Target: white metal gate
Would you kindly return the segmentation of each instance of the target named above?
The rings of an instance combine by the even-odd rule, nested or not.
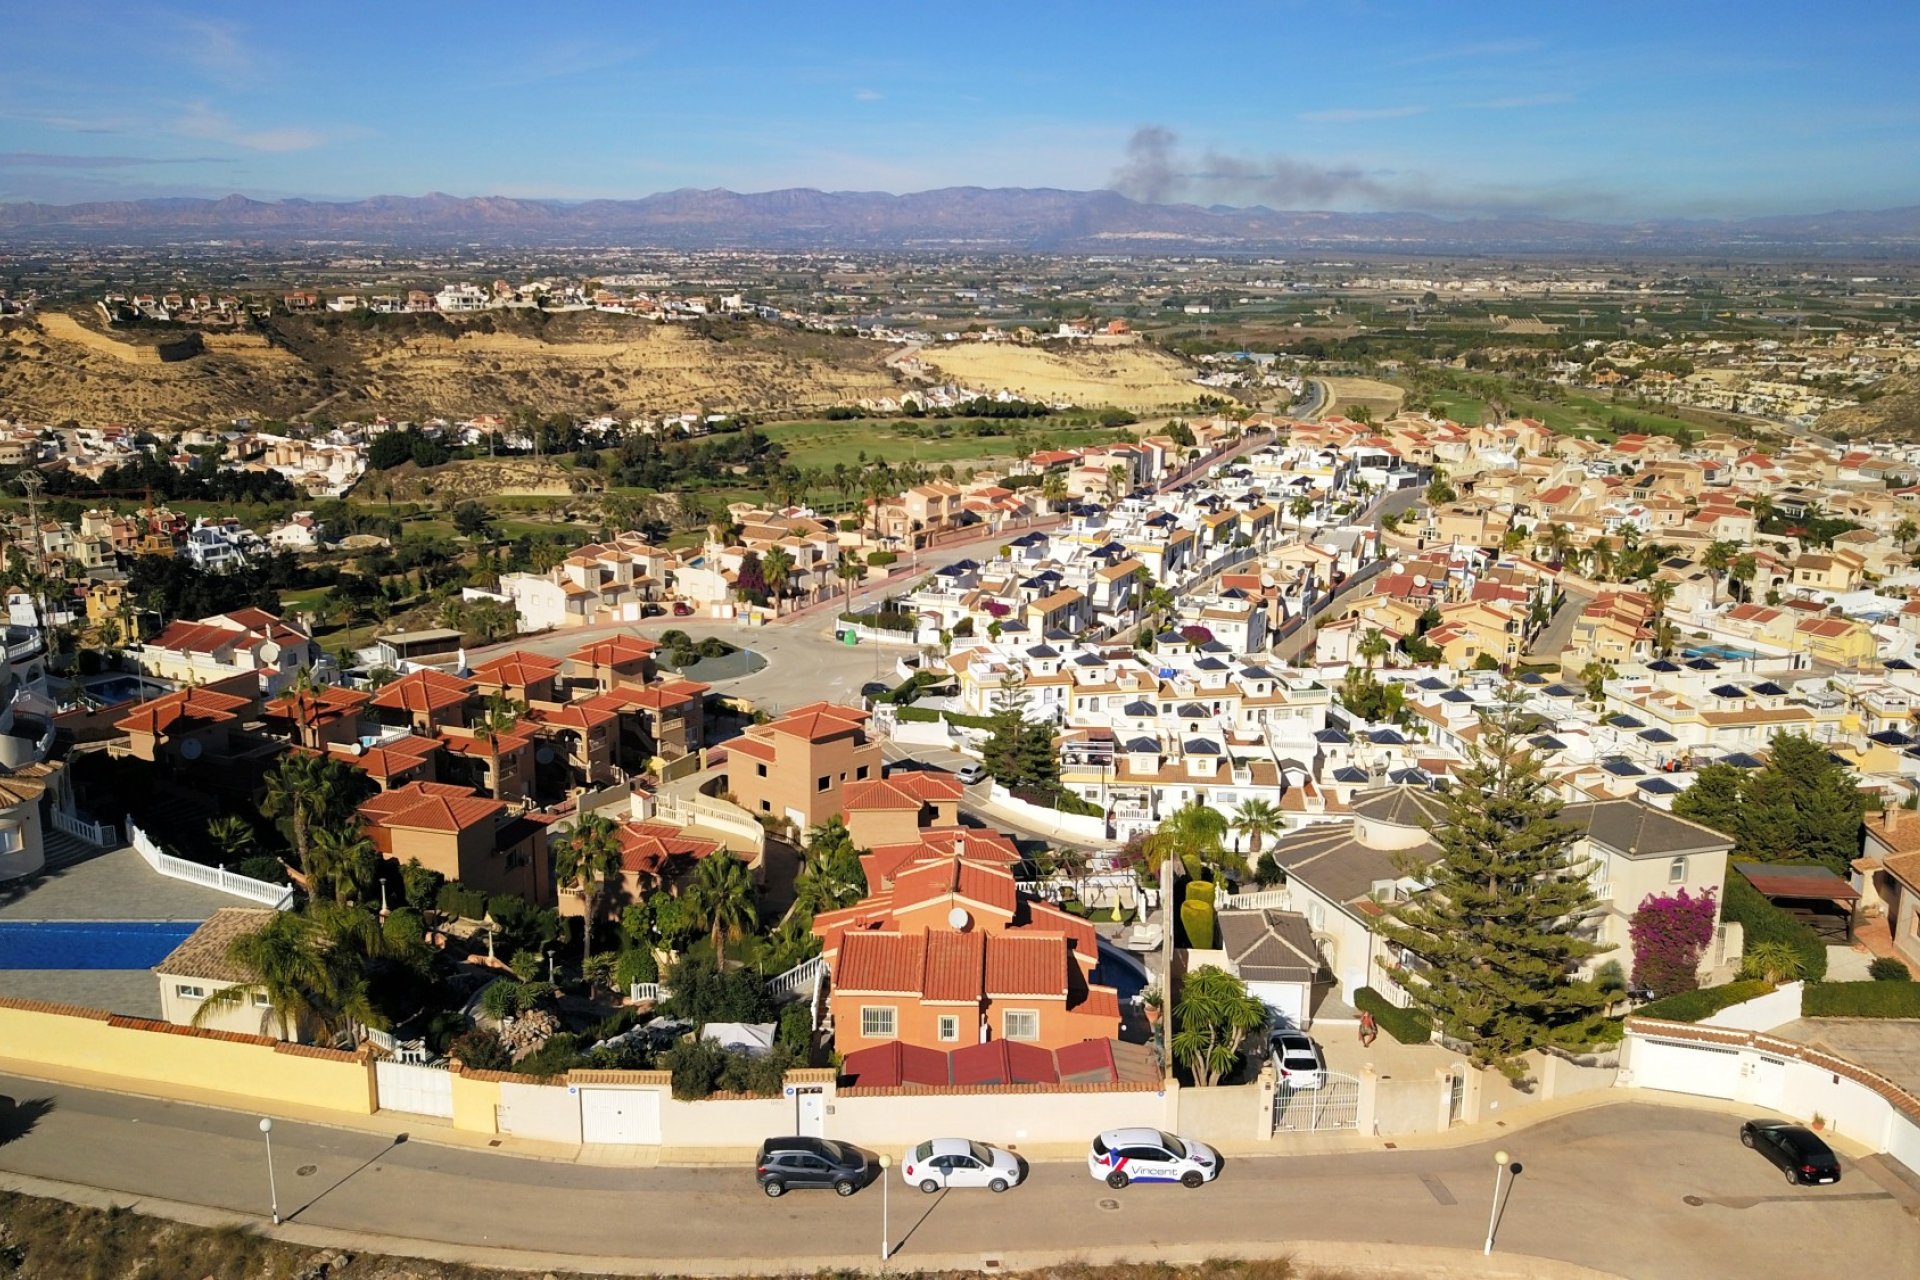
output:
[[[443,1068],[381,1059],[375,1063],[379,1109],[400,1111],[451,1119],[453,1113],[452,1079],[449,1071]]]
[[[795,1133],[802,1136],[825,1137],[825,1109],[824,1088],[817,1086],[795,1086],[793,1090],[796,1109]]]
[[[585,1143],[659,1144],[661,1140],[660,1105],[661,1092],[654,1089],[582,1088],[580,1092],[582,1135]]]
[[[1274,1133],[1336,1130],[1357,1128],[1359,1081],[1356,1077],[1336,1072],[1323,1072],[1324,1082],[1317,1089],[1296,1089],[1283,1084],[1276,1089],[1273,1116]]]

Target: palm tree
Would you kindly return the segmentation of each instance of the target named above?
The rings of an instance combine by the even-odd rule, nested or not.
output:
[[[1713,601],[1717,606],[1720,583],[1740,549],[1737,543],[1724,540],[1716,540],[1709,545],[1702,554],[1700,563],[1708,572],[1713,585]]]
[[[693,914],[709,930],[717,964],[724,961],[724,941],[738,937],[752,929],[758,921],[754,884],[746,865],[726,850],[717,850],[702,860],[688,895]]]
[[[312,833],[340,801],[345,789],[344,767],[329,757],[299,752],[286,756],[277,768],[265,776],[266,792],[260,809],[265,816],[288,821],[292,846],[302,875],[312,881]]]
[[[1776,506],[1773,499],[1768,495],[1762,494],[1755,497],[1750,505],[1750,511],[1756,523],[1756,527],[1763,525],[1772,519],[1776,513]]]
[[[255,846],[255,834],[250,824],[241,815],[229,814],[213,819],[207,826],[207,837],[217,852],[223,864],[241,861],[249,855]]]
[[[1266,1025],[1269,1015],[1265,1004],[1248,992],[1242,980],[1225,970],[1209,965],[1190,972],[1184,979],[1173,1013],[1174,1030],[1171,1043],[1172,1057],[1187,1063],[1197,1086],[1212,1086],[1233,1069],[1245,1039]]]
[[[1572,535],[1564,524],[1552,523],[1545,526],[1544,542],[1550,554],[1556,562],[1565,564],[1573,545]]]
[[[762,574],[769,587],[777,612],[780,600],[789,593],[789,581],[794,568],[793,556],[784,548],[777,545],[768,549],[761,561]]]
[[[1219,862],[1228,830],[1228,821],[1225,816],[1196,798],[1167,817],[1146,841],[1145,849],[1149,866],[1156,869],[1170,857],[1184,862],[1190,858],[1209,865]]]
[[[855,582],[865,577],[865,568],[858,561],[852,552],[843,552],[836,566],[835,573],[846,585],[847,599],[850,609],[852,603]]]
[[[1391,645],[1379,628],[1371,627],[1365,631],[1356,645],[1356,652],[1368,665],[1369,669],[1377,667],[1379,660],[1385,657],[1391,650]]]
[[[1248,854],[1250,859],[1258,855],[1264,838],[1277,836],[1284,828],[1283,815],[1271,802],[1260,798],[1253,798],[1241,804],[1231,824],[1234,829],[1246,835],[1249,841]]]
[[[310,891],[317,897],[322,884],[330,888],[330,895],[336,903],[347,904],[360,901],[374,884],[378,873],[379,852],[358,823],[348,826],[326,826],[312,834],[313,871]]]
[[[1303,494],[1294,498],[1288,505],[1288,511],[1295,520],[1297,528],[1304,529],[1304,519],[1314,511],[1314,504],[1312,500]]]
[[[1920,525],[1910,518],[1901,520],[1895,527],[1893,532],[1896,542],[1904,549],[1910,549],[1916,538],[1920,536]]]
[[[1656,579],[1649,585],[1648,592],[1656,617],[1663,617],[1666,608],[1675,593],[1675,584],[1669,579]]]
[[[563,890],[579,895],[583,906],[583,968],[592,955],[593,928],[598,918],[601,902],[621,872],[622,851],[615,823],[600,814],[587,814],[575,827],[556,842],[553,851],[554,876]]]
[[[1744,553],[1734,557],[1728,568],[1729,577],[1739,586],[1742,597],[1750,601],[1752,597],[1752,582],[1757,574],[1758,566],[1757,557],[1751,553]]]
[[[497,800],[505,800],[501,765],[500,738],[515,729],[526,706],[501,691],[496,691],[488,696],[473,728],[487,743],[493,797]]]
[[[1067,483],[1064,474],[1056,470],[1050,470],[1042,478],[1041,493],[1050,510],[1057,510],[1059,504],[1067,498]]]
[[[253,975],[250,981],[212,992],[194,1011],[191,1024],[199,1028],[218,1010],[243,1006],[256,994],[264,996],[283,1040],[323,1021],[323,1007],[329,1003],[332,981],[319,947],[317,932],[309,917],[291,912],[276,912],[259,930],[231,939],[225,957],[239,970]]]
[[[1106,474],[1107,486],[1107,494],[1110,500],[1118,498],[1124,494],[1128,486],[1129,474],[1127,467],[1116,464],[1109,467]]]

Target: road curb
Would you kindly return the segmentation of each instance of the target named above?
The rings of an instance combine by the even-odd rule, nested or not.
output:
[[[871,1255],[787,1256],[774,1268],[767,1259],[715,1257],[675,1260],[568,1254],[478,1246],[311,1226],[291,1221],[274,1226],[259,1216],[147,1196],[133,1196],[60,1181],[0,1172],[0,1190],[104,1210],[116,1208],[201,1228],[242,1227],[262,1237],[316,1250],[338,1250],[525,1271],[584,1271],[633,1276],[809,1276],[823,1273],[896,1274],[902,1270],[1019,1273],[1066,1266],[1154,1262],[1195,1265],[1216,1259],[1290,1259],[1311,1267],[1388,1280],[1419,1277],[1471,1277],[1480,1280],[1620,1280],[1616,1274],[1556,1259],[1513,1253],[1481,1254],[1466,1248],[1317,1240],[1169,1246],[1150,1244],[1093,1249],[926,1254],[883,1261]]]

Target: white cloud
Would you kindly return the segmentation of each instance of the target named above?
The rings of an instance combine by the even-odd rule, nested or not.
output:
[[[868,88],[856,89],[853,96],[855,100],[863,102],[873,102],[883,100],[884,96],[881,92]]]
[[[1411,117],[1421,115],[1428,111],[1428,107],[1420,104],[1394,107],[1366,108],[1338,108],[1299,113],[1298,120],[1311,123],[1348,123]]]
[[[338,133],[305,126],[247,127],[203,103],[196,103],[173,124],[174,131],[183,135],[225,143],[249,150],[280,153],[310,150],[324,145],[338,137]]]
[[[1540,94],[1497,98],[1466,104],[1477,109],[1497,110],[1519,109],[1569,103],[1574,100],[1573,95],[1568,93],[1546,93]]]

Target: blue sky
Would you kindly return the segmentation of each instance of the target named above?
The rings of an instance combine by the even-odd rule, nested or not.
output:
[[[7,5],[0,93],[0,199],[65,201],[184,194],[349,198],[382,193],[626,198],[681,187],[913,190],[957,184],[1122,189],[1144,198],[1302,208],[1532,211],[1574,217],[1718,216],[1920,204],[1920,3],[1442,3],[1096,4],[726,3],[443,3],[409,0],[173,5],[59,1]]]

